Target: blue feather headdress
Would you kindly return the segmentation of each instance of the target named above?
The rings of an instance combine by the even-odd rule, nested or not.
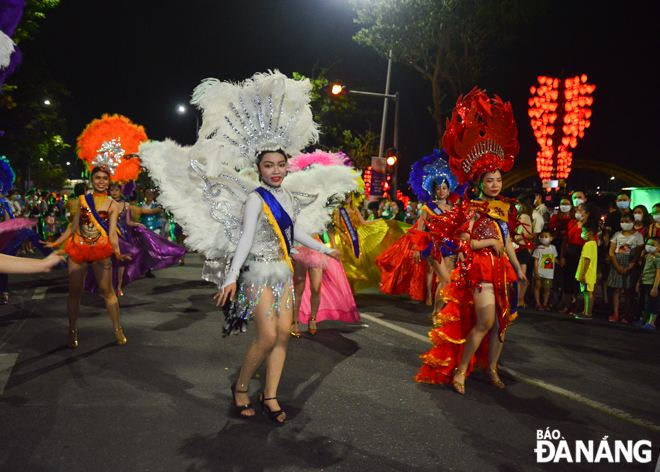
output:
[[[3,155],[0,159],[0,193],[5,196],[12,187],[15,180],[15,174],[12,168],[8,159]]]
[[[417,196],[420,202],[428,203],[434,200],[433,184],[441,185],[444,181],[448,185],[450,192],[454,191],[458,185],[458,179],[451,171],[448,163],[449,155],[443,150],[434,150],[433,154],[425,157],[413,164],[411,169],[410,176],[408,181],[413,191]]]

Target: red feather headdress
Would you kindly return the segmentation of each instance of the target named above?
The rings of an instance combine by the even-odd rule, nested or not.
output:
[[[519,145],[517,139],[517,129],[510,103],[504,103],[496,94],[494,99],[490,99],[485,92],[475,87],[468,95],[459,97],[451,119],[447,121],[447,126],[442,141],[443,147],[450,156],[450,169],[458,178],[460,184],[478,180],[483,172],[493,172],[498,169],[504,172],[511,170],[515,158],[519,151]]]
[[[136,179],[141,169],[139,158],[131,156],[138,152],[139,145],[148,140],[144,127],[134,124],[131,120],[124,116],[116,114],[111,116],[104,113],[101,119],[95,119],[89,124],[78,138],[76,150],[79,158],[84,161],[88,171],[97,166],[108,170],[112,181],[122,183]]]

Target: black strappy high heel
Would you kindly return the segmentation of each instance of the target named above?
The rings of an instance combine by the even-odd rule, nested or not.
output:
[[[241,413],[247,410],[253,409],[251,403],[245,404],[247,405],[241,406],[237,405],[236,402],[235,393],[248,393],[248,391],[240,391],[236,390],[236,383],[231,386],[232,396],[232,403],[234,412],[241,418],[249,418],[255,415],[245,415]]]
[[[284,424],[284,421],[279,421],[278,419],[280,415],[285,414],[281,409],[276,411],[272,411],[265,403],[265,401],[276,400],[276,397],[268,398],[264,398],[265,395],[262,393],[259,397],[259,401],[261,405],[262,415],[267,413],[270,419],[280,424]]]

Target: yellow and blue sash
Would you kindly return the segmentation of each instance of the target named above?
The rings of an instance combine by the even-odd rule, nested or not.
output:
[[[90,211],[93,217],[92,222],[96,228],[107,236],[109,235],[109,227],[107,223],[103,220],[97,212],[95,206],[92,193],[85,195],[83,199],[80,200],[81,204],[87,207]],[[117,226],[117,231],[118,235],[123,236],[120,230]]]
[[[359,240],[357,231],[353,225],[346,209],[342,207],[338,210],[345,224],[351,240],[355,257],[358,260],[360,256],[360,251]]]
[[[277,236],[286,261],[289,267],[293,272],[293,267],[290,258],[290,253],[294,237],[294,226],[290,217],[282,206],[272,194],[262,187],[258,187],[254,190],[260,195],[264,202],[263,211]]]

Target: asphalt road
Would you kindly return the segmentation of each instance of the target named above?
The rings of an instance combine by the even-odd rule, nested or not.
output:
[[[356,297],[363,322],[354,326],[329,322],[319,323],[319,334],[291,340],[278,396],[289,420],[280,428],[259,414],[249,422],[232,417],[230,386],[236,379],[245,350],[253,339],[252,332],[222,339],[222,316],[212,303],[213,286],[200,280],[200,257],[188,254],[186,266],[167,269],[128,286],[120,302],[123,328],[129,343],[123,347],[115,345],[112,327],[100,296],[85,294],[78,327],[80,347],[74,351],[65,347],[67,279],[65,270],[39,276],[10,276],[11,304],[0,308],[0,471],[368,471],[655,471],[660,449],[659,334],[601,320],[579,322],[558,314],[524,311],[509,330],[501,361],[505,390],[492,388],[478,371],[467,380],[464,397],[447,387],[420,385],[412,380],[420,364],[418,356],[428,349],[429,308],[404,297],[385,296],[376,291],[363,292]],[[538,431],[560,434],[573,457],[577,441],[594,441],[594,456],[604,439],[614,455],[615,441],[650,441],[652,448],[640,442],[639,451],[650,451],[651,462],[609,463],[606,455],[597,463],[568,463],[564,456],[556,462],[539,462],[536,452]],[[262,369],[250,388],[255,405],[264,374]]]

